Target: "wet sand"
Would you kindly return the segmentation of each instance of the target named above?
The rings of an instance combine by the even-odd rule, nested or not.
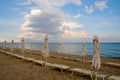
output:
[[[53,70],[51,68],[45,67],[41,68],[40,65],[37,65],[29,62],[25,62],[22,60],[17,59],[6,55],[4,54],[0,54],[0,57],[3,57],[1,58],[0,59],[0,71],[1,69],[0,76],[0,80],[3,78],[3,80],[9,80],[10,80],[9,78],[9,77],[12,78],[11,80],[19,80],[23,79],[24,80],[29,80],[27,79],[32,80],[91,80],[87,77],[84,77],[80,75],[75,74],[74,73],[73,78],[71,78],[70,73],[67,73],[63,72],[63,73],[59,71]],[[75,67],[80,68],[91,70],[91,63],[85,63],[83,64],[79,61],[69,60],[65,60],[61,58],[65,57],[77,59],[81,59],[81,56],[76,55],[64,54],[61,53],[59,56],[59,58],[55,58],[51,57],[48,58],[48,62],[53,63],[67,65],[71,67]],[[101,65],[101,69],[98,72],[109,75],[109,76],[112,75],[120,76],[120,72],[119,68],[107,66],[105,65]],[[43,60],[42,55],[41,57],[41,53],[42,52],[38,51],[33,50],[31,53],[30,50],[26,50],[26,52],[24,54],[25,57],[31,57],[36,59]],[[105,58],[101,58],[101,62],[103,63],[105,62],[109,62],[120,63],[120,59]],[[14,54],[18,54],[21,55],[21,53],[19,49],[18,49],[13,52]],[[54,52],[52,52],[51,51],[50,56],[56,56],[58,55]],[[87,57],[87,61],[92,59],[92,57],[88,56]],[[4,79],[4,75],[6,75],[8,76]],[[9,51],[9,49],[8,49],[5,51]],[[4,69],[1,68],[5,67],[4,68]],[[11,76],[16,76],[14,77],[13,77]],[[46,74],[46,78],[45,76]],[[15,77],[17,76],[19,77]]]

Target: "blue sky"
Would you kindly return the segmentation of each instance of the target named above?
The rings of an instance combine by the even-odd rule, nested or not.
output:
[[[0,41],[3,42],[4,40],[11,41],[13,38],[18,43],[23,35],[27,41],[34,41],[40,42],[38,41],[43,41],[44,36],[47,34],[49,37],[50,42],[92,42],[93,36],[97,35],[99,38],[101,42],[120,42],[120,15],[120,9],[119,11],[120,5],[119,6],[120,2],[119,0],[62,0],[56,0],[58,1],[50,0],[9,0],[0,0]]]

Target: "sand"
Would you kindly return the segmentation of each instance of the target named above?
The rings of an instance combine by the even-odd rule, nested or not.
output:
[[[68,73],[57,71],[47,67],[42,67],[39,65],[33,63],[22,61],[24,60],[17,59],[7,55],[0,53],[0,80],[90,80],[83,77],[76,76],[74,75],[72,79],[70,75],[69,73]]]
[[[70,72],[67,73],[58,71],[52,69],[47,67],[43,67],[43,68],[39,65],[28,62],[22,61],[24,60],[17,59],[7,55],[3,54],[0,53],[0,80],[91,80],[87,77],[86,77],[76,74],[74,74],[72,78],[70,75]],[[61,58],[66,57],[77,59],[81,59],[81,56],[75,55],[65,54],[61,53],[59,56],[59,58],[54,58],[50,57],[48,58],[48,62],[52,63],[61,64],[67,65],[71,67],[83,68],[86,69],[91,70],[91,63],[86,63],[82,64],[81,62],[77,61],[69,60],[65,60]],[[120,76],[120,72],[119,68],[107,66],[106,65],[102,65],[100,70],[98,72],[106,74],[110,76],[111,75],[113,75]],[[31,54],[30,50],[26,50],[26,52],[24,54],[25,57],[31,57],[37,59],[43,60],[42,55],[41,57],[41,53],[42,52],[38,51],[33,50]],[[120,63],[120,59],[104,58],[101,59],[102,63],[107,62],[109,62]],[[14,54],[18,54],[21,55],[20,50],[21,49],[18,49],[13,52]],[[53,56],[57,56],[58,55],[54,52],[52,52],[51,51],[50,56],[55,55]],[[91,60],[92,58],[93,57],[87,56],[87,60]],[[9,51],[9,49],[6,49],[6,51]]]

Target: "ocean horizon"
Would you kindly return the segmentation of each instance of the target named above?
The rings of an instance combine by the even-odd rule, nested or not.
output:
[[[119,43],[115,42],[111,42],[113,43],[107,42],[108,43],[101,42],[100,45],[100,56],[103,57],[107,58],[105,57],[110,58],[116,58],[120,59],[120,43],[118,42]],[[61,53],[69,54],[76,55],[81,55],[82,53],[82,43],[61,43]],[[32,49],[35,50],[42,50],[42,44],[44,43],[37,42],[33,42],[31,43],[25,43],[25,48],[27,49],[31,49],[30,45],[31,46],[32,43]],[[93,49],[93,43],[86,43],[86,52],[87,56],[92,56],[94,54]],[[57,50],[57,43],[49,43],[49,51],[52,52],[56,52]],[[21,48],[21,43],[15,43],[14,46],[16,47],[17,45],[17,48]],[[10,47],[11,45],[11,43],[7,43],[7,46]],[[1,45],[2,47],[4,43],[0,43]]]

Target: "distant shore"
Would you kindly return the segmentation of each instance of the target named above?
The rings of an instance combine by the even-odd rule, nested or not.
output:
[[[37,76],[37,79],[34,79],[34,80],[40,80],[41,79],[41,80],[78,80],[79,78],[80,80],[89,80],[89,78],[85,78],[79,75],[79,76],[78,75],[74,75],[74,79],[71,79],[71,77],[70,77],[70,73],[67,74],[67,73],[61,73],[61,72],[58,72],[50,69],[50,68],[47,68],[47,71],[48,71],[48,75],[46,71],[45,68],[42,69],[39,65],[36,65],[31,63],[27,63],[20,60],[19,59],[15,59],[13,57],[7,56],[6,55],[0,53],[0,56],[1,58],[0,58],[0,63],[1,65],[0,65],[0,69],[2,72],[0,72],[0,75],[3,75],[5,71],[6,72],[9,78],[9,76],[13,76],[14,75],[20,77],[21,76],[23,78],[25,77],[26,78],[26,77],[30,77],[30,74],[33,74],[33,77]],[[81,56],[78,56],[78,55],[64,54],[62,53],[59,56],[58,58],[55,58],[57,55],[56,52],[50,52],[50,55],[51,57],[48,58],[48,62],[50,62],[50,63],[56,63],[56,64],[64,64],[64,65],[67,65],[71,67],[83,68],[83,69],[91,70],[91,63],[85,63],[83,64],[80,61],[76,61],[76,60],[67,60],[63,58],[81,59]],[[120,64],[120,59],[113,59],[113,58],[101,58],[101,63],[102,63],[101,68],[98,72],[103,73],[103,74],[107,74],[107,75],[116,75],[116,76],[120,76],[120,71],[119,68],[116,68],[116,67],[110,67],[110,66],[103,65],[103,63],[105,63],[105,62],[119,63]],[[24,54],[25,57],[31,57],[37,59],[43,60],[42,56],[41,56],[41,52],[40,51],[33,50],[31,51],[31,50],[26,50]],[[12,53],[21,55],[20,49],[17,49]],[[5,70],[2,70],[2,67],[4,67],[5,65],[9,65],[11,68],[7,68]],[[87,56],[86,61],[91,61],[92,60],[92,57],[91,56]],[[51,76],[51,79],[48,78],[49,79],[43,78],[43,76],[41,76],[47,74],[47,76],[46,77],[50,77]],[[22,72],[21,69],[24,70],[25,75],[27,75],[26,77],[24,75],[22,75]],[[29,72],[29,70],[30,68],[32,69],[30,70],[31,71],[29,75],[27,75],[28,73],[27,72]],[[15,71],[17,73],[9,72],[12,71],[12,70]],[[60,78],[63,77],[64,75],[65,79]],[[9,51],[9,49],[7,49],[5,51]],[[0,79],[4,78],[1,76]],[[53,79],[53,78],[58,78],[58,79]],[[57,77],[54,77],[55,76],[55,73]],[[18,71],[17,71],[17,67],[18,67]],[[12,69],[12,68],[16,68],[16,69]],[[22,64],[22,66],[20,66]],[[19,68],[21,68],[20,70]],[[37,73],[35,73],[36,71]],[[43,79],[41,79],[42,77]],[[18,80],[20,80],[19,78]],[[26,80],[28,80],[27,78]],[[5,64],[4,64],[5,61]],[[32,65],[32,68],[31,68]],[[39,73],[39,74],[36,74]],[[49,73],[52,73],[52,74]],[[6,79],[9,80],[9,79]],[[24,65],[26,65],[24,66]],[[26,67],[26,66],[28,66]],[[27,68],[29,68],[27,69]],[[12,75],[11,74],[12,73]],[[52,75],[53,74],[53,76]],[[2,49],[1,49],[2,50]],[[14,65],[13,65],[14,64]],[[18,66],[19,66],[19,67]],[[30,67],[30,68],[29,67]],[[33,73],[34,73],[34,74]],[[20,74],[20,75],[19,75]],[[14,78],[14,77],[13,78]],[[39,77],[39,78],[38,78]]]

